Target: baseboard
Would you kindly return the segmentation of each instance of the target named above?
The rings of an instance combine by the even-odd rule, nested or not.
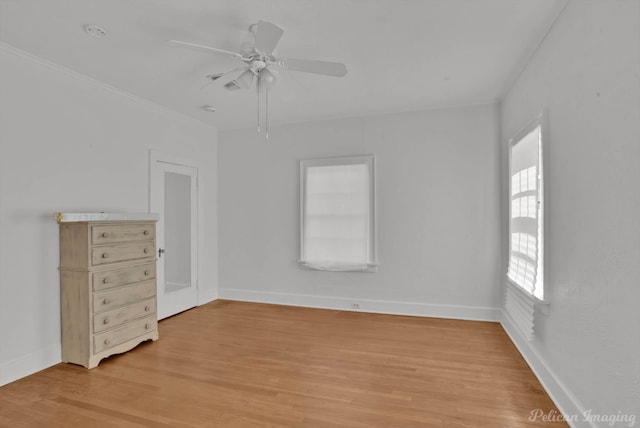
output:
[[[230,300],[277,304],[315,308],[387,314],[445,318],[499,322],[501,318],[501,311],[497,308],[466,306],[425,304],[393,301],[374,300],[355,298],[343,298],[289,293],[267,292],[255,290],[220,288],[218,292],[218,298]],[[353,307],[355,303],[359,307]]]
[[[201,288],[199,288],[198,293],[198,306],[200,306],[214,301],[219,298],[218,297],[217,289],[212,289],[214,288],[204,290]]]
[[[7,384],[45,369],[61,362],[61,345],[54,345],[37,351],[36,351],[8,362],[0,364],[0,386]]]
[[[514,324],[506,312],[503,312],[501,324],[508,335],[538,379],[569,425],[573,428],[596,428],[592,421],[585,420],[584,416],[586,409],[580,404],[576,398],[549,367],[546,362],[535,349],[531,346],[531,342],[525,339]],[[554,415],[557,417],[561,415]]]

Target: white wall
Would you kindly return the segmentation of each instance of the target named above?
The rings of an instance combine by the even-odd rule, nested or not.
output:
[[[318,122],[271,128],[269,141],[252,129],[220,133],[219,160],[219,271],[220,297],[227,298],[348,309],[352,302],[359,302],[361,310],[468,318],[496,319],[500,286],[500,208],[498,114],[495,106],[473,107]],[[376,155],[377,189],[377,221],[379,268],[377,273],[322,272],[301,269],[296,264],[299,243],[298,214],[298,163],[300,159],[362,154]]]
[[[551,302],[548,315],[536,312],[535,340],[530,344],[522,343],[521,348],[534,364],[548,371],[549,390],[561,402],[567,402],[567,411],[584,411],[590,409],[599,414],[633,413],[640,419],[640,226],[640,2],[635,0],[608,1],[600,0],[573,0],[568,6],[528,66],[505,98],[502,107],[503,155],[507,152],[507,140],[545,108],[548,114],[548,139],[545,143],[549,156],[544,175],[550,186],[545,201],[549,210],[545,221],[551,232],[545,249],[549,252],[547,295]],[[507,161],[503,156],[503,175],[507,177]],[[584,423],[581,415],[576,426]],[[507,206],[503,204],[503,212],[506,217]],[[573,399],[574,408],[566,399]]]
[[[203,241],[200,282],[205,300],[216,298],[216,266],[216,158],[217,132],[215,128],[162,110],[150,104],[118,93],[0,46],[0,385],[60,361],[59,258],[58,227],[52,214],[59,211],[109,211],[146,212],[148,208],[148,152],[150,148],[198,160],[204,165],[205,207],[203,218],[208,219],[201,230]]]

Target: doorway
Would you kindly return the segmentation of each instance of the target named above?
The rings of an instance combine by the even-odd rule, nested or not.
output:
[[[198,305],[198,283],[197,278],[198,264],[197,244],[198,228],[198,168],[194,162],[151,150],[150,155],[150,212],[159,213],[156,235],[158,251],[157,257],[157,293],[158,319],[162,319],[191,308]]]

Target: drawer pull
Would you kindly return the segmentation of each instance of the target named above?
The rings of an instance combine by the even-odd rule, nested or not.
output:
[[[149,233],[149,231],[148,230],[144,230],[143,233],[144,235],[148,235]]]
[[[102,253],[102,258],[105,259],[109,257],[109,254],[105,252],[106,253]]]
[[[103,321],[103,324],[107,325],[107,323],[108,325],[110,321],[109,318],[105,318]]]
[[[150,309],[150,306],[147,305],[147,307],[146,305],[144,309],[147,313]]]
[[[105,277],[102,282],[105,284],[109,283],[110,282],[109,277]]]
[[[106,232],[103,232],[102,235],[103,238],[106,238],[110,235]]]
[[[148,323],[145,324],[145,328],[147,331],[150,327],[150,324]]]
[[[148,248],[144,248],[143,252],[146,254],[149,252]]]
[[[109,345],[110,341],[109,337],[108,339],[107,337],[104,341],[104,342],[105,345]]]
[[[111,300],[107,298],[104,298],[103,300],[103,304],[106,305],[112,302],[111,301]]]
[[[145,270],[144,273],[145,276],[149,276],[150,272],[149,270]]]

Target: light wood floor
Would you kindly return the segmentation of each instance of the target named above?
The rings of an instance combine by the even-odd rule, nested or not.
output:
[[[370,314],[224,301],[217,301],[160,322],[160,341],[144,343],[131,352],[103,360],[99,367],[90,371],[78,366],[61,364],[0,388],[0,427],[130,427],[153,426],[176,427],[495,427],[541,426],[545,423],[528,421],[531,410],[539,408],[546,413],[556,408],[498,323],[492,323]]]

